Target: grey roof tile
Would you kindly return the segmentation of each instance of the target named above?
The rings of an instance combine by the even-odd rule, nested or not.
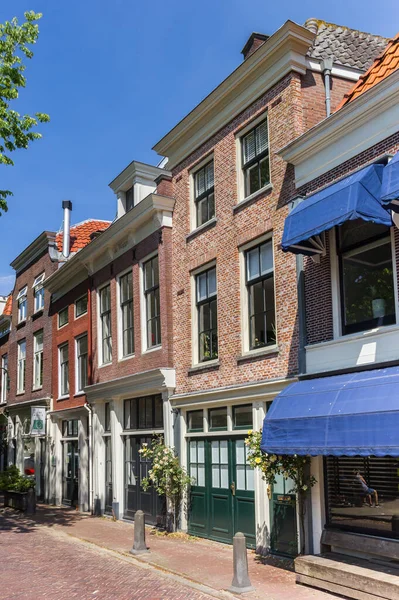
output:
[[[309,19],[304,25],[315,32],[317,26],[316,37],[312,46],[308,53],[308,57],[319,59],[328,58],[333,56],[335,65],[336,64],[355,68],[365,72],[371,65],[376,57],[383,52],[389,40],[388,38],[355,30],[316,19]]]

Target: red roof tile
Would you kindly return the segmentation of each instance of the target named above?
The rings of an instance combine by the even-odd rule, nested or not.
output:
[[[349,93],[344,96],[344,98],[339,105],[336,110],[338,110],[348,103],[351,102],[368,90],[376,85],[390,75],[399,68],[399,34],[397,34],[388,44],[384,51],[374,62],[367,72],[360,77],[358,81]]]
[[[12,312],[12,295],[10,294],[7,298],[5,306],[2,314],[6,316],[11,316]]]
[[[108,228],[111,222],[107,221],[93,220],[87,220],[70,227],[70,252],[74,253],[83,248],[92,240],[91,235],[96,232],[101,232]],[[56,238],[57,249],[62,253],[63,231],[57,233]]]

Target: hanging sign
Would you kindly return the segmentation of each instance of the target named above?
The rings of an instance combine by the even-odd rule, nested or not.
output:
[[[46,413],[46,407],[31,407],[31,435],[42,436],[40,435],[45,435]]]

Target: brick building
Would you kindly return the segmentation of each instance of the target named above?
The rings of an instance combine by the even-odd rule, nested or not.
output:
[[[265,420],[263,447],[266,452],[312,454],[312,470],[318,481],[312,491],[312,542],[309,547],[316,555],[322,549],[357,557],[356,567],[343,567],[339,580],[330,577],[335,564],[327,558],[301,558],[296,562],[300,581],[351,597],[367,596],[373,585],[381,585],[375,593],[381,598],[396,597],[399,589],[398,577],[388,580],[379,572],[370,572],[370,562],[397,559],[399,500],[398,458],[399,372],[398,220],[399,188],[399,36],[395,37],[352,89],[347,93],[334,114],[280,150],[278,155],[295,168],[296,190],[292,197],[294,208],[286,220],[282,245],[287,254],[303,254],[303,310],[300,318],[305,331],[299,351],[302,357],[299,381],[282,393]]]
[[[293,168],[276,153],[326,116],[326,102],[334,110],[387,40],[310,19],[303,27],[288,21],[270,37],[252,34],[243,51],[244,62],[163,138],[155,146],[156,152],[168,158],[167,167],[172,173],[173,194],[176,200],[173,217],[172,303],[175,316],[173,342],[176,388],[171,404],[178,410],[178,445],[182,462],[196,481],[192,491],[187,527],[191,533],[221,541],[231,541],[236,530],[243,531],[251,545],[287,553],[296,552],[297,537],[294,505],[278,507],[279,498],[286,498],[290,485],[281,479],[273,490],[266,490],[258,473],[253,473],[246,462],[244,438],[246,430],[260,427],[268,406],[279,392],[296,379],[298,371],[299,328],[297,294],[297,263],[292,255],[281,252],[280,244],[289,201],[295,193]],[[278,518],[283,509],[286,526],[282,528]],[[325,80],[331,83],[326,97]]]
[[[7,464],[7,419],[4,413],[6,407],[9,388],[8,365],[8,343],[11,326],[11,318],[12,294],[0,298],[0,386],[0,472],[4,469]]]

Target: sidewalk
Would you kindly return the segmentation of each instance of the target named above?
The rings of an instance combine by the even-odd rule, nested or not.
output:
[[[232,546],[191,537],[184,534],[165,535],[148,527],[146,541],[151,553],[135,557],[141,562],[150,564],[164,571],[175,574],[218,591],[226,590],[232,583]],[[38,527],[52,528],[70,536],[88,542],[117,553],[130,556],[129,551],[132,546],[134,528],[132,524],[103,517],[95,517],[69,509],[39,505],[36,515],[31,518],[12,510],[12,517],[22,530]],[[241,597],[250,600],[262,599],[273,600],[331,600],[336,596],[296,584],[291,561],[287,559],[257,557],[253,551],[248,551],[249,571],[251,582],[256,591],[241,595]]]

